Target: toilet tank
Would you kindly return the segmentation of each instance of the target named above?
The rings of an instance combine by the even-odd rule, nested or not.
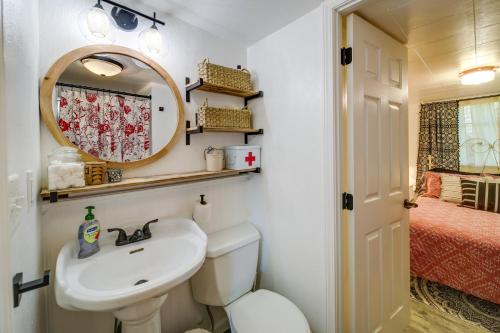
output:
[[[198,302],[202,304],[214,306],[225,306],[242,296],[251,290],[254,283],[257,267],[260,235],[255,227],[249,223],[245,223],[207,235],[208,239],[206,259],[202,267],[191,279],[191,284],[194,298]]]

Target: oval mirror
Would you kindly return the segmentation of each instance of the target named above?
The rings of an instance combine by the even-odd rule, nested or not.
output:
[[[184,117],[182,100],[178,88],[168,73],[155,62],[134,50],[118,46],[101,45],[83,47],[72,51],[59,59],[49,70],[42,83],[40,94],[40,102],[42,118],[57,141],[62,145],[77,147],[85,160],[95,160],[108,162],[109,167],[128,168],[140,166],[153,162],[168,152],[180,133]]]

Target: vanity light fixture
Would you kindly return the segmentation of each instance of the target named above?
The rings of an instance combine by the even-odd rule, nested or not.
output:
[[[81,63],[86,69],[95,74],[100,76],[107,77],[113,76],[121,73],[124,67],[121,63],[115,60],[108,57],[100,56],[93,55],[93,56],[86,57],[81,59]]]
[[[140,51],[147,55],[155,56],[161,53],[162,45],[162,37],[157,27],[157,23],[165,26],[165,23],[156,18],[156,12],[152,17],[126,6],[120,4],[111,0],[98,0],[95,5],[81,14],[79,22],[81,31],[87,38],[93,42],[114,42],[115,37],[114,29],[117,27],[125,31],[132,31],[137,27],[138,23],[137,17],[139,16],[152,21],[152,26],[142,31],[138,37],[138,42]],[[111,20],[101,4],[102,1],[113,6],[111,13],[112,17],[115,21],[116,25],[111,24]]]
[[[162,44],[162,37],[156,25],[156,13],[154,13],[153,18],[154,18],[153,23],[151,27],[144,30],[140,33],[138,38],[139,40],[139,47],[142,52],[148,55],[157,55],[161,52]]]
[[[466,70],[459,73],[459,77],[462,85],[476,85],[480,84],[494,80],[497,66],[493,66],[489,65],[485,66],[477,66],[477,40],[476,21],[476,17],[475,0],[472,1],[473,10],[474,37],[474,52],[475,62],[476,66],[472,68]]]

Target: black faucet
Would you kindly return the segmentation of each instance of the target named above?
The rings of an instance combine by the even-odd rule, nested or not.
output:
[[[118,246],[126,245],[128,244],[137,242],[151,238],[152,234],[150,230],[150,223],[157,223],[159,219],[155,219],[148,222],[140,229],[136,229],[132,235],[128,236],[127,235],[125,230],[120,228],[112,228],[106,230],[109,232],[119,231],[119,233],[114,245]]]

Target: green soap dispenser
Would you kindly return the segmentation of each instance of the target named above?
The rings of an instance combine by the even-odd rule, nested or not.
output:
[[[89,211],[85,217],[85,221],[80,225],[78,232],[79,247],[79,251],[78,258],[81,259],[89,257],[96,253],[100,250],[98,240],[100,233],[100,226],[98,220],[96,220],[92,210],[96,208],[93,206],[89,206],[85,208]]]

